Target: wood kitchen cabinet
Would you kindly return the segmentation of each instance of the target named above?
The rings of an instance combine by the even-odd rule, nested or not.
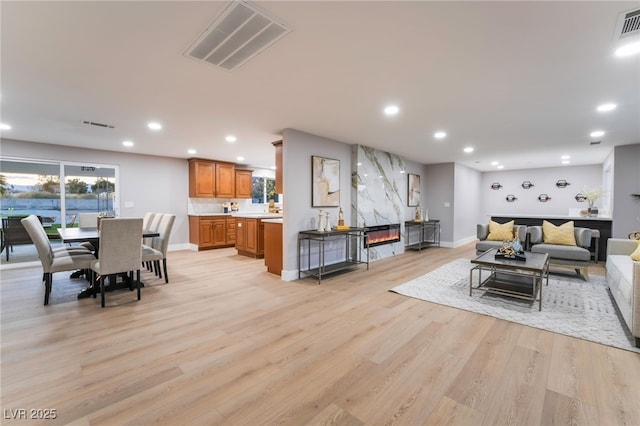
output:
[[[252,198],[253,181],[252,180],[253,174],[253,170],[235,169],[235,198],[244,198],[248,199]]]
[[[234,198],[236,193],[235,184],[235,167],[233,163],[226,163],[200,159],[189,159],[189,197],[216,198]]]
[[[268,221],[264,223],[264,239],[265,243],[264,252],[264,261],[268,272],[281,275],[283,265],[282,222],[277,222]]]
[[[190,243],[197,245],[199,250],[223,247],[229,247],[235,245],[235,218],[227,216],[189,216],[189,229]],[[232,232],[229,231],[232,227]]]
[[[276,152],[275,159],[276,169],[275,176],[276,174],[275,181],[276,194],[283,194],[283,164],[282,141],[278,141],[271,144],[275,147],[275,154]]]
[[[236,247],[238,254],[256,258],[264,258],[264,225],[260,219],[238,217],[236,220]]]

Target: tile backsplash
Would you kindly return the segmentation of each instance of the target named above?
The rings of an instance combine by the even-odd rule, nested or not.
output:
[[[265,204],[253,204],[251,199],[227,199],[205,198],[188,198],[188,214],[223,213],[223,203],[227,202],[229,203],[233,201],[237,202],[239,207],[238,212],[255,212],[259,213],[265,211],[269,207]]]

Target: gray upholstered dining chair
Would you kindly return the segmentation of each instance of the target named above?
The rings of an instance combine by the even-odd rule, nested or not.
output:
[[[151,246],[143,245],[142,261],[145,263],[153,262],[156,276],[162,278],[162,273],[160,269],[160,261],[162,259],[165,282],[168,283],[167,262],[166,257],[170,236],[175,219],[175,215],[171,214],[163,214],[158,229],[159,236],[152,238]]]
[[[45,286],[44,305],[48,305],[49,301],[49,296],[52,289],[52,274],[56,272],[69,271],[74,271],[80,269],[90,269],[91,265],[95,258],[90,252],[85,249],[72,249],[62,248],[57,250],[53,250],[45,231],[36,215],[31,215],[21,220],[21,221],[37,250],[39,258],[43,268],[43,279]]]
[[[99,259],[93,261],[90,266],[99,276],[101,299],[101,306],[105,307],[105,277],[125,273],[136,284],[138,301],[141,297],[140,284],[141,251],[142,229],[143,218],[111,218],[101,220],[100,233],[100,248]],[[136,277],[133,276],[133,271],[136,271]]]

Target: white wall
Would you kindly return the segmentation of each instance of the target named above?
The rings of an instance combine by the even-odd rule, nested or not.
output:
[[[577,202],[574,197],[586,188],[591,188],[603,185],[603,176],[602,165],[588,165],[584,166],[568,166],[560,167],[487,172],[483,172],[481,193],[483,214],[481,220],[487,223],[491,215],[507,215],[514,214],[537,215],[569,215],[569,209],[587,209],[587,202]],[[570,185],[565,188],[558,188],[555,183],[559,180],[566,180]],[[547,194],[551,199],[546,202],[540,202],[537,197],[541,194]],[[521,184],[525,181],[530,181],[534,186],[529,189],[524,189]],[[506,202],[506,196],[510,194],[516,196],[517,200],[513,202]],[[503,187],[497,190],[490,189],[493,183],[500,183]],[[601,207],[601,199],[595,205]]]
[[[2,139],[2,156],[30,159],[99,163],[118,165],[120,172],[120,215],[124,217],[142,217],[147,212],[171,213],[177,215],[170,240],[172,248],[186,248],[189,240],[187,210],[188,188],[188,164],[186,160],[155,156],[133,154],[64,146]],[[123,207],[129,202],[133,202],[133,207],[127,208]]]

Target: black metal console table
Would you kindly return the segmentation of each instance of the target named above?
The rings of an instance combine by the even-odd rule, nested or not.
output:
[[[366,233],[364,228],[351,228],[347,230],[318,231],[314,230],[303,231],[299,232],[298,239],[298,254],[299,278],[312,276],[317,278],[319,285],[324,275],[340,271],[351,269],[361,264],[366,264],[369,270],[369,248],[366,237]],[[326,262],[325,253],[326,245],[331,243],[344,244],[344,260],[328,264]],[[317,247],[317,266],[312,266],[312,247]],[[306,246],[306,265],[304,264],[303,251]],[[362,260],[362,248],[366,254],[366,259]]]
[[[435,246],[440,247],[440,220],[419,221],[415,221],[405,221],[405,235],[406,233],[405,242],[405,249],[407,250],[412,249],[421,251],[424,247]],[[411,242],[411,230],[417,228],[418,228],[418,241]]]

